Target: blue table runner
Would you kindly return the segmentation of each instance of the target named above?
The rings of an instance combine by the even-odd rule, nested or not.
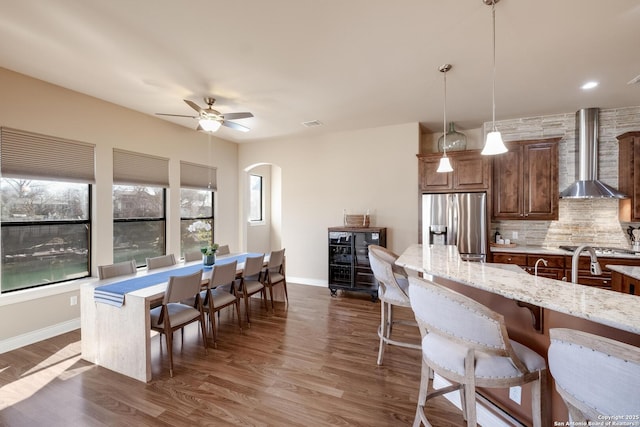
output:
[[[94,288],[94,301],[120,307],[124,304],[125,294],[141,289],[169,281],[169,276],[175,276],[192,274],[201,269],[205,270],[214,268],[211,266],[205,266],[200,263],[159,272],[138,277],[133,277],[120,281],[106,285],[101,286]],[[216,264],[227,264],[236,261],[239,263],[245,262],[246,258],[262,255],[257,253],[245,253],[245,254],[226,256],[216,260]]]

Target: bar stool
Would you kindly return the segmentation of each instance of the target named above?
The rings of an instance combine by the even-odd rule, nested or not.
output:
[[[393,319],[393,306],[408,307],[412,307],[407,293],[408,282],[406,277],[393,271],[393,254],[381,247],[376,245],[369,245],[369,262],[375,278],[378,283],[378,297],[381,302],[381,318],[380,325],[378,329],[378,335],[380,339],[377,364],[381,365],[383,360],[384,350],[386,345],[394,345],[408,348],[417,349],[421,348],[419,344],[396,340],[391,338],[393,324],[405,324],[417,326],[415,322],[406,321]]]
[[[411,304],[422,335],[422,362],[421,381],[414,427],[423,424],[430,427],[424,410],[427,400],[456,390],[460,390],[463,414],[468,427],[477,427],[476,410],[476,387],[495,388],[506,388],[531,383],[533,427],[550,426],[548,396],[542,392],[546,389],[547,368],[544,358],[525,346],[509,339],[502,315],[463,295],[427,280],[409,276],[409,292]],[[454,384],[429,392],[428,386],[432,371]]]
[[[548,350],[549,369],[555,381],[556,389],[566,404],[571,422],[601,422],[615,416],[617,421],[640,424],[640,419],[623,418],[640,414],[640,348],[607,338],[576,330],[561,328],[550,329],[551,344]]]

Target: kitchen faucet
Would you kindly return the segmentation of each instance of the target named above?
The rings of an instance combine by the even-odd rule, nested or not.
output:
[[[538,265],[541,261],[545,267],[549,265],[548,264],[547,260],[543,259],[544,258],[539,258],[536,262],[534,268],[534,275],[537,276],[538,274]]]
[[[595,250],[591,246],[585,245],[580,245],[574,252],[572,259],[572,268],[571,279],[573,283],[578,283],[578,267],[580,254],[585,250],[589,252],[591,259],[590,269],[591,275],[601,275],[602,271],[599,262],[598,262]]]

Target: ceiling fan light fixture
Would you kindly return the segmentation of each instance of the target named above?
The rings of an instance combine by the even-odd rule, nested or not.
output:
[[[213,119],[209,118],[203,118],[199,120],[199,124],[201,128],[208,132],[215,132],[220,128],[222,123],[218,120]]]

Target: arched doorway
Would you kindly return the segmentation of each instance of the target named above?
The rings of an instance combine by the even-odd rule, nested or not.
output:
[[[268,253],[274,249],[282,248],[281,223],[282,218],[281,205],[281,189],[282,185],[281,178],[282,172],[279,166],[266,163],[259,163],[251,165],[244,169],[242,188],[243,199],[242,220],[244,235],[243,244],[248,252]],[[256,207],[257,194],[261,195],[260,209]],[[260,190],[256,188],[256,183],[260,183]],[[259,209],[261,214],[257,214]]]

